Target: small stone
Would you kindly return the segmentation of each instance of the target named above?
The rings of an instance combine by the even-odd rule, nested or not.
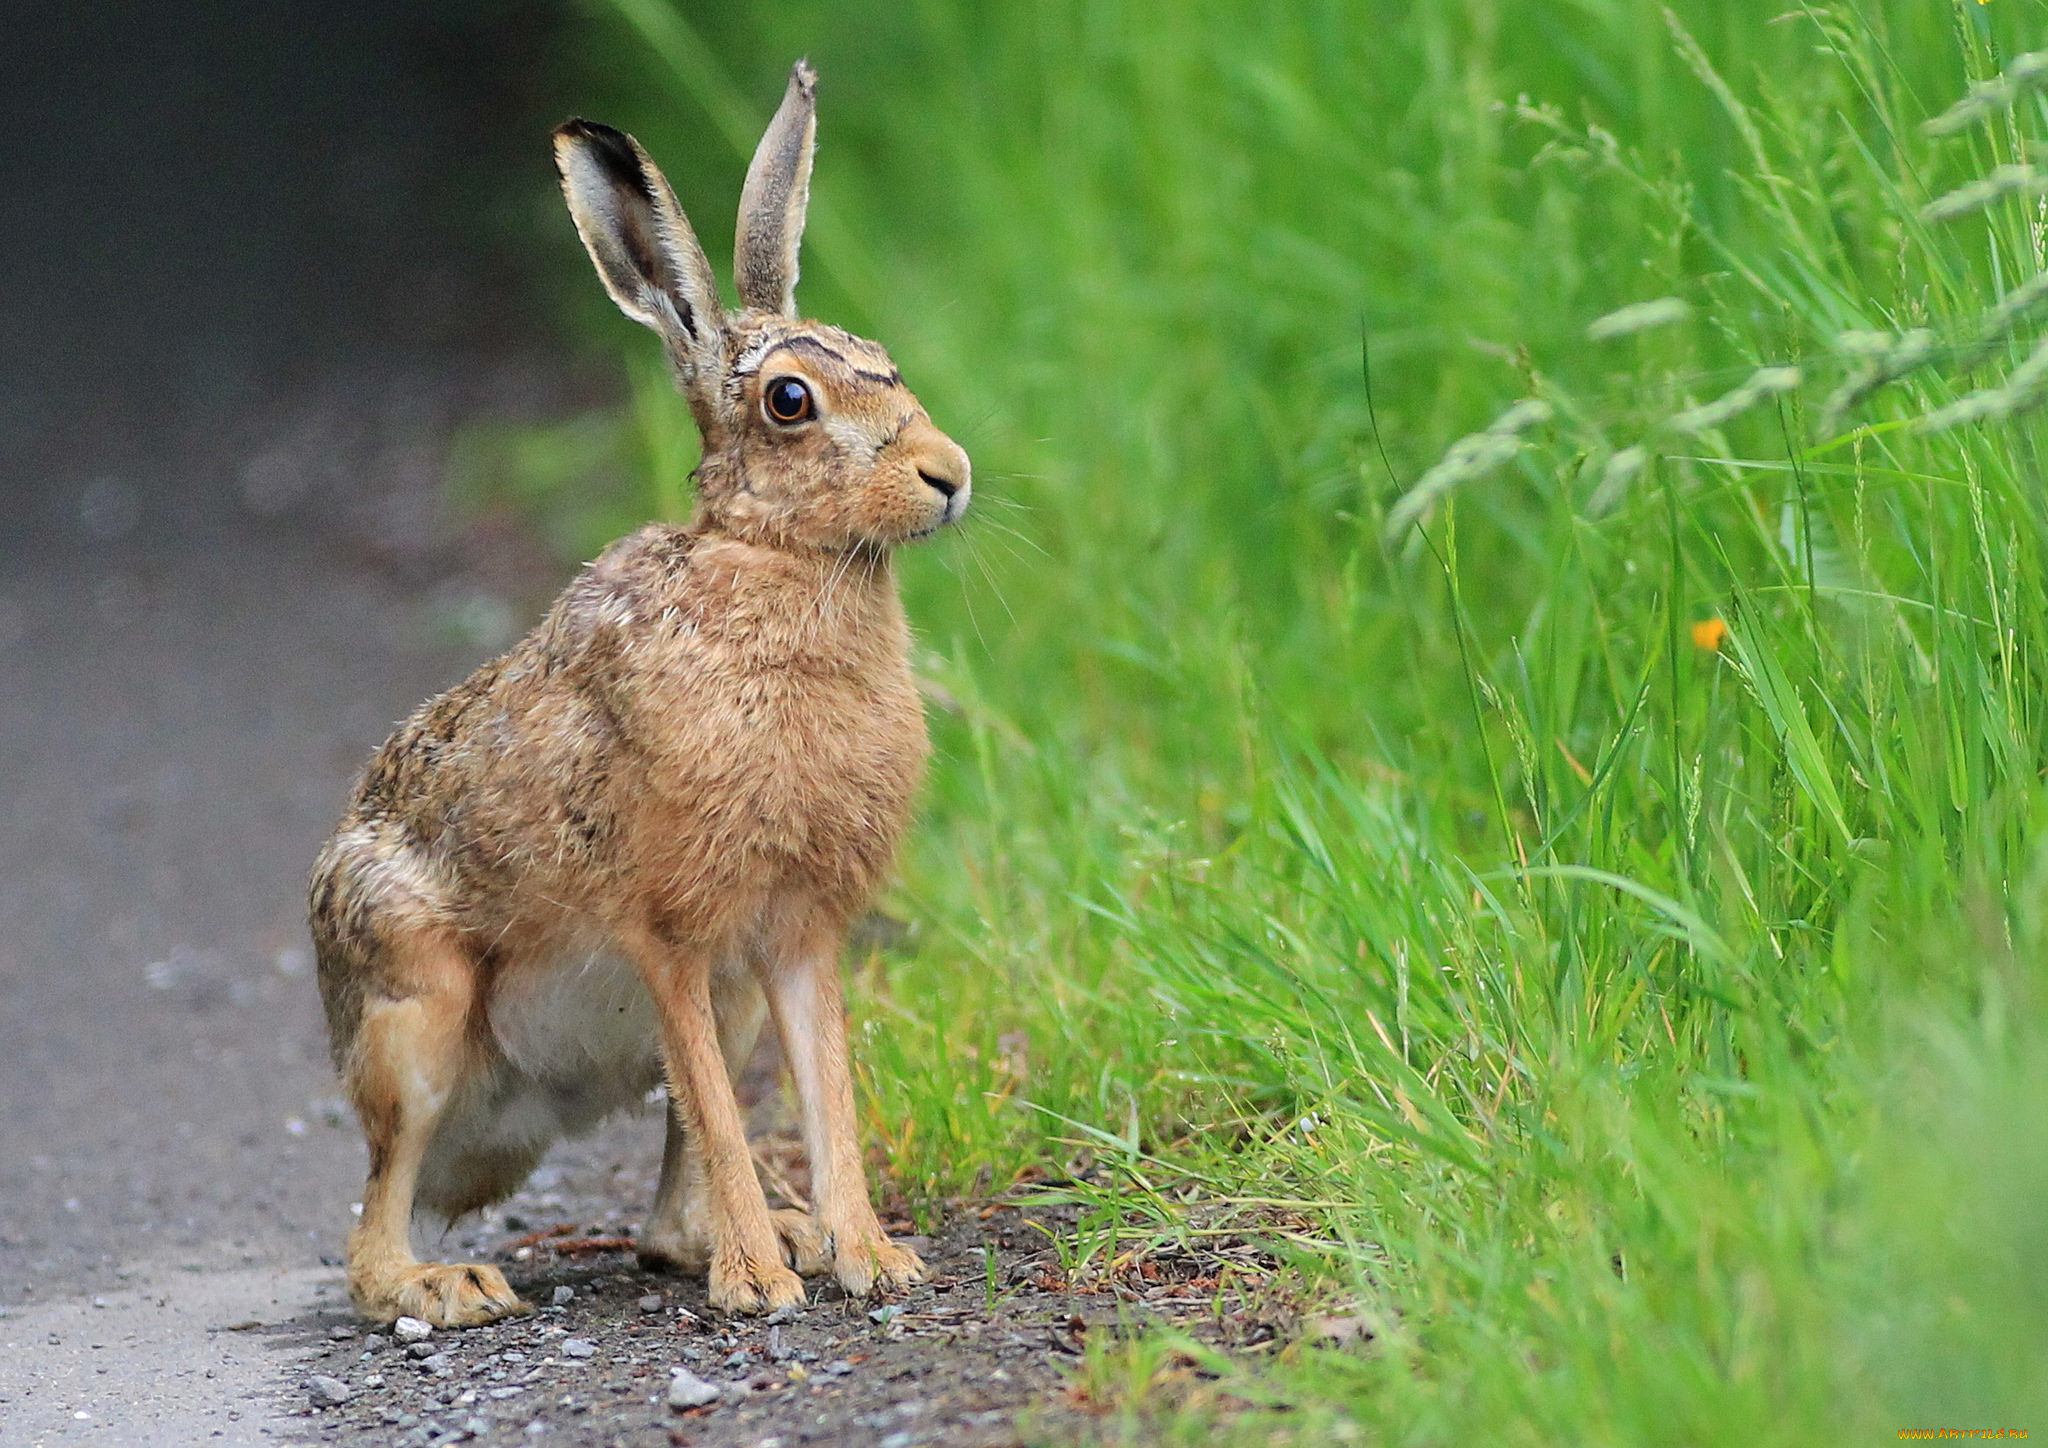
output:
[[[836,1359],[823,1364],[821,1371],[828,1375],[835,1376],[843,1376],[851,1374],[854,1370],[854,1366],[850,1361],[843,1359]]]
[[[501,1400],[520,1395],[526,1391],[523,1385],[509,1385],[501,1387],[495,1387],[488,1390],[487,1396],[494,1400]]]
[[[329,1339],[337,1342],[353,1340],[356,1336],[356,1329],[347,1325],[337,1325],[330,1328],[327,1335]]]
[[[667,1395],[668,1406],[678,1411],[699,1407],[715,1402],[721,1395],[720,1387],[702,1380],[685,1368],[678,1367],[671,1370],[671,1379]]]
[[[345,1382],[332,1376],[316,1374],[307,1380],[307,1390],[313,1402],[319,1406],[337,1406],[348,1401],[354,1390]]]
[[[420,1359],[420,1367],[438,1375],[452,1375],[454,1368],[454,1361],[451,1353],[441,1352]]]
[[[437,1354],[440,1350],[436,1345],[425,1342],[414,1342],[407,1345],[407,1351],[414,1359],[423,1359]]]
[[[773,1327],[788,1323],[794,1320],[798,1314],[799,1310],[795,1305],[785,1305],[763,1318],[764,1324]]]
[[[751,1366],[754,1360],[752,1353],[745,1349],[739,1349],[729,1354],[719,1365],[724,1369],[729,1370]]]
[[[919,1440],[919,1435],[913,1431],[906,1430],[892,1433],[880,1440],[877,1448],[909,1448]]]
[[[637,1301],[637,1306],[641,1312],[650,1314],[662,1312],[665,1302],[659,1293],[651,1293],[641,1297]]]
[[[904,1309],[900,1304],[891,1304],[871,1310],[868,1314],[871,1321],[880,1324],[888,1324],[901,1314]]]
[[[575,1292],[572,1287],[565,1285],[558,1285],[553,1290],[551,1298],[552,1306],[563,1306],[574,1300]]]
[[[588,1359],[594,1357],[597,1351],[596,1346],[587,1340],[572,1337],[564,1340],[558,1347],[563,1356],[574,1359]]]
[[[393,1333],[399,1341],[410,1344],[423,1341],[432,1335],[433,1331],[432,1325],[416,1317],[400,1316],[393,1325]]]
[[[364,1386],[371,1389],[382,1388],[385,1384],[385,1377],[380,1373],[373,1373],[366,1376],[364,1380]]]
[[[480,1415],[471,1415],[465,1421],[462,1426],[464,1432],[474,1437],[481,1437],[489,1433],[491,1424],[488,1419]]]
[[[380,1334],[373,1333],[366,1336],[363,1340],[363,1347],[366,1352],[377,1352],[387,1345],[387,1338]]]
[[[792,1352],[785,1343],[780,1326],[772,1326],[769,1332],[766,1352],[769,1359],[775,1362],[786,1362],[792,1356]]]

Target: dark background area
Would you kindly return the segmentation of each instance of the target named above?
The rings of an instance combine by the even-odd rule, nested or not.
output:
[[[553,10],[480,3],[10,6],[0,32],[0,581],[0,1304],[86,1285],[134,1259],[310,1261],[337,1246],[361,1177],[361,1147],[336,1102],[302,929],[303,875],[357,768],[394,720],[516,630],[560,580],[517,548],[441,507],[448,439],[470,418],[548,416],[605,389],[569,366],[539,277],[560,274],[576,243],[551,196],[546,130],[577,102],[555,88]]]
[[[549,10],[463,1],[434,4],[371,0],[339,7],[227,1],[203,6],[11,6],[0,88],[11,143],[0,157],[0,431],[14,451],[35,447],[61,463],[119,448],[138,463],[161,463],[165,448],[236,424],[280,389],[377,364],[405,366],[458,349],[523,345],[536,337],[528,262],[503,244],[547,169]],[[10,471],[9,497],[47,490],[32,473]],[[137,478],[152,493],[162,478]]]

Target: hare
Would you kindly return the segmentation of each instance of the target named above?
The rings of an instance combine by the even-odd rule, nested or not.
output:
[[[626,315],[659,333],[703,438],[696,517],[685,527],[652,525],[612,545],[571,583],[531,635],[407,719],[374,757],[311,875],[310,916],[333,1052],[369,1142],[369,1176],[346,1256],[350,1293],[364,1317],[470,1326],[528,1310],[495,1267],[418,1262],[408,1232],[417,1207],[452,1218],[510,1195],[558,1134],[580,1132],[666,1079],[671,1106],[656,1202],[637,1247],[644,1266],[706,1273],[713,1307],[746,1314],[802,1304],[805,1274],[829,1272],[849,1294],[902,1288],[924,1274],[919,1257],[885,1237],[868,1195],[855,1115],[838,957],[848,928],[887,868],[923,773],[928,743],[890,551],[960,518],[971,496],[968,456],[932,423],[880,346],[798,316],[793,297],[813,153],[815,74],[800,61],[746,175],[736,235],[737,314],[724,310],[707,259],[663,175],[630,136],[578,119],[553,133],[567,207],[607,291]],[[773,1018],[791,1072],[813,1174],[813,1212],[770,1212],[753,1166],[729,1075],[743,1064],[765,1015]]]

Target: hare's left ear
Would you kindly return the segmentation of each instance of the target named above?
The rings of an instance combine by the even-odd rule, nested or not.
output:
[[[745,182],[739,210],[735,250],[736,286],[744,306],[795,317],[794,289],[798,278],[798,249],[804,224],[815,137],[815,74],[807,60],[800,60],[793,68],[783,100],[755,152]]]
[[[608,292],[625,314],[661,335],[693,400],[714,395],[725,322],[711,268],[667,181],[635,140],[610,127],[576,118],[554,132],[555,157],[564,195],[577,229]]]

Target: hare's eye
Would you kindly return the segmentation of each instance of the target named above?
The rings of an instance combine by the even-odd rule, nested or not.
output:
[[[764,391],[763,404],[768,417],[775,422],[786,425],[802,422],[812,417],[815,410],[812,395],[809,388],[800,380],[785,377],[771,382]]]

